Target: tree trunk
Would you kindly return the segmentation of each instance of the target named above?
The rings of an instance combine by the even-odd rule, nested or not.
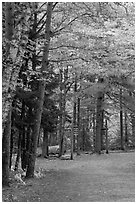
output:
[[[76,107],[76,102],[74,102],[73,109],[73,128],[74,126],[73,135],[73,150],[75,153],[76,149],[76,143],[75,145],[76,141],[75,143],[76,137],[76,131],[77,127],[76,120],[76,109],[77,105]]]
[[[25,170],[27,166],[26,157],[26,136],[25,127],[23,126],[22,130],[21,145],[21,166],[23,170]]]
[[[45,128],[43,129],[44,133],[43,138],[42,151],[42,157],[48,158],[47,157],[49,156],[48,151],[48,133],[46,129]]]
[[[99,154],[101,154],[101,138],[102,134],[101,136],[102,132],[102,109],[103,97],[103,93],[101,92],[100,91],[97,99],[97,105],[96,120],[96,135],[95,146],[96,144],[95,152]]]
[[[39,92],[38,102],[36,111],[35,120],[35,124],[33,128],[32,137],[32,142],[31,153],[29,156],[29,161],[27,169],[26,176],[28,178],[34,177],[34,172],[36,156],[37,148],[38,137],[40,129],[42,113],[43,109],[44,98],[45,92],[45,87],[46,83],[45,80],[41,80],[43,81],[40,81]],[[48,57],[49,53],[50,37],[51,18],[52,14],[52,7],[53,3],[52,2],[48,2],[47,9],[47,14],[45,32],[45,42],[43,54],[42,65],[41,72],[44,78],[44,73],[48,68]]]
[[[12,159],[13,145],[13,130],[11,130],[10,144],[10,158],[9,167],[11,170],[12,163]]]
[[[59,157],[61,157],[63,152],[63,130],[62,132],[63,128],[63,74],[61,68],[60,71],[60,92],[59,107],[60,111],[59,122]]]
[[[135,116],[132,112],[131,117],[132,129],[132,136],[134,139],[135,135]]]
[[[93,114],[93,119],[92,117],[93,125],[93,147],[95,153],[96,145],[96,123],[95,116],[96,114],[94,109]]]
[[[5,186],[9,186],[9,170],[10,154],[10,144],[11,128],[11,110],[8,115],[8,119],[5,125],[5,128],[3,133],[2,144],[2,185]]]
[[[108,131],[107,118],[105,121],[105,129],[106,141],[106,154],[108,154]]]
[[[103,107],[104,95],[103,91],[99,91],[98,94],[97,100],[96,113],[96,137],[95,146],[96,144],[95,152],[99,154],[101,154],[101,144],[102,130],[103,124],[102,115]],[[104,79],[103,78],[99,78],[98,82],[101,83],[103,83]]]
[[[73,153],[73,146],[74,138],[73,140],[74,133],[73,135],[74,131],[73,121],[72,120],[71,131],[71,154],[70,158],[72,161],[74,156]]]
[[[83,123],[82,136],[82,150],[85,151],[85,130],[84,123]]]
[[[102,117],[101,121],[102,119],[101,126],[101,150],[105,149],[104,148],[104,110],[102,110],[101,119]],[[102,96],[104,97],[104,95]],[[102,99],[104,100],[104,98]]]
[[[124,117],[125,121],[124,119],[125,125],[125,145],[127,148],[128,144],[128,130],[127,117],[127,111],[125,109],[125,119]]]
[[[25,104],[24,100],[22,100],[22,104],[21,117],[21,123],[22,121],[21,130],[21,135],[22,133],[21,140],[21,166],[23,170],[25,170],[27,165],[26,160],[26,142],[27,144],[26,139],[26,134],[25,127],[23,123],[23,122],[25,118]]]
[[[76,124],[77,126],[76,121],[76,110],[77,112],[76,107],[77,109],[76,102],[76,98],[77,84],[77,79],[75,74],[75,80],[73,92],[73,118],[72,122],[71,135],[71,160],[73,160],[73,154],[75,150],[75,133],[74,133],[76,129]]]
[[[3,97],[2,100],[3,103],[2,108],[3,126],[3,130],[2,147],[2,185],[9,185],[9,171],[10,153],[10,146],[11,128],[11,109],[10,105],[4,105],[7,104],[11,104],[9,101],[8,97],[7,95],[5,96],[1,96]],[[6,2],[5,5],[5,36],[7,41],[6,46],[6,54],[5,58],[10,58],[10,43],[12,39],[13,31],[13,7],[14,3],[10,2]],[[7,93],[8,88],[7,81],[8,83],[10,78],[11,72],[11,64],[9,68],[8,63],[6,64],[6,68],[7,69],[3,70],[3,81],[5,84],[5,90],[2,91],[5,91]],[[7,117],[7,121],[6,119]]]
[[[31,150],[32,141],[31,140],[31,135],[32,137],[31,132],[32,132],[31,129],[32,131],[30,124],[27,128],[26,135],[26,148],[25,146],[26,152],[25,154],[26,158],[25,157],[26,168],[28,166],[29,158]],[[32,111],[30,107],[29,109],[29,114],[31,114],[31,110]]]
[[[79,153],[80,147],[80,98],[78,98],[77,103],[77,125],[78,129],[77,140],[77,155],[80,155],[80,151]]]
[[[77,130],[76,131],[77,127],[77,118],[76,120],[77,114],[77,106],[76,99],[77,85],[77,77],[75,72],[75,76],[74,91],[74,97],[73,112],[73,124],[74,130],[72,130],[76,132]],[[73,149],[74,153],[76,150],[76,145],[75,142],[76,144],[76,139],[77,135],[73,132]]]
[[[120,139],[121,143],[121,150],[124,150],[123,137],[123,113],[122,100],[122,88],[120,88],[120,137],[121,141]]]
[[[60,142],[59,157],[63,154],[64,150],[64,144],[63,146],[64,138],[65,124],[66,120],[66,116],[65,112],[66,108],[65,110],[66,104],[66,84],[68,77],[68,68],[64,69],[64,73],[60,68],[60,110],[61,114],[60,119]]]
[[[14,169],[15,171],[18,170],[19,162],[21,155],[21,141],[22,133],[20,132],[19,131],[18,144],[17,157],[16,156],[15,168]]]

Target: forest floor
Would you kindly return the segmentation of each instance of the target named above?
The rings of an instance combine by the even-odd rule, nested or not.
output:
[[[41,178],[37,178],[25,180],[26,185],[16,184],[11,185],[11,187],[3,189],[3,201],[18,202],[135,202],[135,152],[129,153],[114,153],[98,155],[92,154],[82,154],[79,156],[75,156],[73,160],[61,160],[57,158],[47,159],[37,158],[36,166],[36,170],[42,169],[43,175]]]

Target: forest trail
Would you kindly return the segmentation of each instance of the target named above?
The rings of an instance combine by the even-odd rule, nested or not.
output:
[[[5,198],[6,200],[6,195],[11,196],[11,201],[30,202],[135,202],[135,155],[132,151],[132,153],[112,153],[108,155],[89,155],[83,154],[80,156],[76,156],[73,161],[69,160],[58,160],[60,159],[53,160],[41,159],[37,159],[36,165],[36,169],[40,168],[44,169],[44,177],[39,179],[35,178],[35,179],[26,181],[26,186],[18,186],[18,188],[3,189],[3,202]]]

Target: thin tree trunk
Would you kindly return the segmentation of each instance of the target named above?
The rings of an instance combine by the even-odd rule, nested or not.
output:
[[[77,85],[77,77],[75,72],[75,76],[74,91],[74,97],[73,112],[73,124],[74,130],[77,129],[77,118],[76,120],[77,114],[77,106],[76,99]],[[75,133],[73,131],[73,150],[75,153],[76,149],[76,143],[75,145],[76,137],[77,137]]]
[[[49,156],[48,151],[48,141],[49,143],[48,138],[48,133],[46,129],[45,128],[43,129],[44,133],[43,138],[42,151],[42,157],[47,158]]]
[[[74,125],[72,120],[71,131],[71,154],[70,158],[72,161],[74,156],[73,151],[73,147],[74,137],[73,139],[74,133]]]
[[[96,142],[95,140],[96,144],[95,142],[96,145],[95,152],[99,154],[101,154],[101,145],[102,129],[102,121],[103,123],[102,116],[103,104],[104,98],[104,94],[101,90],[100,92],[98,92],[97,102],[96,117]],[[101,83],[103,83],[103,78],[99,78],[98,82]]]
[[[121,143],[121,150],[124,150],[124,147],[123,140],[124,142],[123,137],[123,113],[122,100],[122,88],[120,88],[120,137],[121,141],[120,139]]]
[[[22,103],[21,118],[22,123],[21,128],[21,135],[22,133],[21,140],[21,166],[24,171],[26,168],[27,163],[26,162],[26,134],[25,127],[23,123],[23,122],[25,118],[25,103],[22,99]]]
[[[26,136],[25,127],[23,126],[22,130],[21,145],[21,166],[23,170],[25,170],[27,165],[26,160]]]
[[[75,133],[77,128],[76,121],[76,102],[74,102],[73,109],[73,128],[74,126],[73,135],[73,149],[74,153],[76,150],[76,146],[75,142],[76,138],[76,134]],[[74,133],[74,131],[75,131],[75,132]]]
[[[8,119],[5,125],[5,128],[3,133],[2,144],[2,185],[5,186],[9,186],[9,170],[10,154],[10,144],[11,128],[11,110],[8,115]]]
[[[20,132],[19,131],[18,144],[17,157],[16,156],[15,168],[14,169],[15,171],[18,170],[19,162],[21,155],[21,141],[22,133]]]
[[[127,148],[128,144],[128,130],[127,117],[127,111],[125,109],[125,118],[124,116],[125,121],[124,119],[125,125],[125,145]]]
[[[34,172],[36,156],[37,146],[38,138],[41,122],[42,113],[43,109],[44,98],[45,92],[45,87],[46,83],[45,80],[43,80],[40,82],[39,91],[38,104],[37,106],[35,120],[35,124],[33,129],[32,138],[32,142],[33,144],[31,149],[31,153],[29,156],[29,161],[27,169],[26,176],[28,178],[34,177]],[[50,37],[50,32],[52,11],[52,7],[53,3],[52,2],[48,2],[47,9],[47,15],[45,31],[45,44],[43,54],[42,65],[41,72],[44,78],[44,73],[48,68],[48,57],[49,53]]]
[[[10,144],[10,158],[9,167],[11,170],[12,163],[12,159],[13,145],[13,130],[11,130]]]
[[[78,129],[77,140],[77,155],[80,155],[80,151],[79,153],[80,147],[80,98],[78,98],[77,103],[77,125]]]
[[[4,102],[2,106],[3,107],[2,111],[3,123],[3,127],[2,144],[2,185],[9,185],[9,171],[10,153],[10,146],[11,128],[11,106],[9,105],[7,106],[9,107],[5,109],[5,107],[7,107],[5,104],[11,104],[11,103],[6,95],[3,99],[3,103]],[[6,58],[9,59],[10,57],[10,43],[12,39],[13,31],[13,7],[14,3],[12,2],[6,2],[5,5],[5,36],[7,41],[6,50]],[[8,63],[7,63],[5,71],[3,78],[3,82],[5,83],[5,91],[7,95],[8,91],[7,93],[8,88],[8,85],[7,85],[9,81],[11,73],[11,64],[9,68]],[[6,119],[7,117],[7,121]]]
[[[106,141],[106,154],[108,154],[108,131],[107,118],[105,121],[105,129]]]
[[[73,118],[72,122],[71,135],[71,160],[73,160],[73,154],[75,150],[75,133],[74,133],[76,126],[76,98],[77,84],[77,80],[75,75],[75,81],[73,93]]]
[[[104,93],[100,92],[98,97],[97,100],[97,105],[96,120],[96,138],[95,142],[96,146],[95,151],[96,153],[101,154],[101,142],[102,126],[102,106],[103,98],[103,94]]]
[[[101,125],[101,150],[105,149],[104,148],[104,143],[103,138],[104,140],[103,136],[104,138],[104,110],[102,110],[102,114],[101,115],[102,119],[100,120],[102,120]],[[104,100],[104,99],[103,98],[103,100]]]
[[[60,110],[59,123],[59,157],[63,156],[62,155],[63,147],[63,130],[62,132],[63,126],[63,92],[62,94],[63,90],[63,76],[61,68],[60,71],[60,93],[59,106]]]
[[[92,117],[93,125],[93,145],[94,151],[95,153],[96,145],[96,127],[95,116],[96,114],[94,109],[93,114],[93,119]]]
[[[66,116],[65,112],[66,108],[65,110],[66,104],[66,84],[68,76],[68,68],[66,68],[65,70],[64,68],[64,73],[61,69],[60,72],[60,110],[61,114],[60,119],[60,142],[59,157],[61,157],[64,152],[64,144],[63,146],[64,138],[65,124],[66,120]]]
[[[132,128],[132,136],[134,139],[135,135],[135,115],[133,114],[131,114],[131,118]]]
[[[83,123],[82,136],[82,150],[85,151],[85,130],[84,123]]]
[[[31,127],[30,124],[27,128],[26,135],[26,148],[25,146],[26,150],[26,155],[25,153],[26,157],[25,159],[26,167],[28,166],[30,152],[32,143],[31,138],[32,134],[31,136]],[[29,108],[29,114],[31,114],[32,110],[33,109]]]

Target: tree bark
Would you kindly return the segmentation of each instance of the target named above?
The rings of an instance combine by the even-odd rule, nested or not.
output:
[[[75,72],[75,76],[74,91],[74,97],[73,112],[73,125],[74,129],[76,128],[77,130],[77,102],[75,101],[77,101],[76,97],[77,87],[77,77]],[[75,133],[74,134],[74,130],[73,131],[73,149],[74,153],[76,150],[76,146],[75,142],[76,144],[76,138],[77,140],[76,136],[77,137]]]
[[[106,154],[108,154],[108,131],[107,118],[105,121],[105,129],[106,141]]]
[[[15,169],[15,171],[18,170],[19,162],[21,155],[21,140],[22,134],[23,133],[19,132],[18,143],[17,155],[15,165],[14,171]]]
[[[79,153],[80,147],[80,98],[78,98],[77,103],[77,125],[78,129],[77,140],[77,155],[80,155],[80,151]]]
[[[37,147],[38,137],[40,129],[42,113],[43,109],[44,98],[45,92],[45,87],[46,83],[45,80],[41,80],[43,81],[40,81],[39,92],[38,102],[36,111],[35,120],[35,124],[33,128],[32,137],[32,142],[31,153],[29,156],[29,161],[27,169],[26,176],[28,178],[34,177],[34,173],[36,156]],[[48,68],[48,60],[50,41],[50,29],[51,25],[52,7],[53,3],[52,2],[48,2],[47,9],[47,14],[45,32],[45,44],[43,54],[42,64],[41,71],[43,77],[44,77],[44,73]]]
[[[64,73],[61,69],[60,72],[60,110],[61,114],[60,119],[60,142],[59,157],[63,155],[62,154],[64,153],[64,144],[63,146],[64,138],[65,124],[66,120],[66,116],[65,112],[66,108],[65,110],[66,104],[66,84],[68,76],[68,68],[66,68],[65,70],[64,68]]]
[[[2,185],[4,185],[8,186],[9,184],[9,171],[10,153],[10,146],[11,128],[11,107],[9,107],[8,112],[4,107],[6,106],[4,106],[5,104],[2,105],[3,109],[2,115],[4,119],[5,117],[6,119],[5,114],[6,110],[7,112],[8,113],[7,120],[8,121],[4,120],[3,127],[4,125],[3,130],[2,147]],[[12,39],[13,31],[13,7],[14,3],[10,2],[6,2],[5,5],[5,36],[7,41],[6,48],[6,58],[10,58],[10,43]],[[5,72],[3,77],[3,81],[7,83],[7,79],[9,80],[11,73],[10,67],[7,64]],[[7,103],[8,99],[9,98],[3,98],[4,103]]]
[[[9,167],[11,170],[12,163],[12,159],[13,145],[13,130],[11,130],[10,143],[10,158]],[[12,120],[12,119],[11,118],[11,120]]]
[[[101,150],[105,149],[104,148],[104,110],[102,110],[101,119],[102,117],[101,121],[102,119],[101,126]],[[103,101],[104,99],[104,94],[103,96]]]
[[[95,153],[96,145],[96,118],[95,120],[96,114],[94,109],[93,111],[93,116],[92,120],[93,124],[93,149]]]
[[[120,136],[121,146],[121,150],[124,150],[124,144],[123,141],[124,143],[123,138],[123,113],[122,100],[122,88],[120,88]]]
[[[125,109],[125,118],[124,116],[125,121],[124,119],[125,125],[125,144],[127,148],[128,145],[128,130],[127,117],[127,111]]]
[[[103,93],[101,92],[99,92],[97,100],[97,105],[96,120],[96,133],[95,146],[96,144],[95,148],[96,146],[95,151],[96,153],[101,154],[101,144],[102,128],[102,109],[103,97]]]
[[[63,152],[63,130],[62,132],[63,128],[63,74],[61,68],[60,71],[60,91],[59,106],[60,111],[59,122],[59,157],[61,157]]]
[[[49,143],[48,138],[48,133],[46,129],[45,128],[43,129],[44,133],[43,138],[42,151],[42,157],[48,158],[47,157],[49,156],[48,151],[48,141]]]
[[[10,144],[11,128],[11,110],[8,115],[8,119],[5,125],[5,128],[3,133],[2,144],[2,185],[5,186],[9,186],[9,170],[10,154]]]

